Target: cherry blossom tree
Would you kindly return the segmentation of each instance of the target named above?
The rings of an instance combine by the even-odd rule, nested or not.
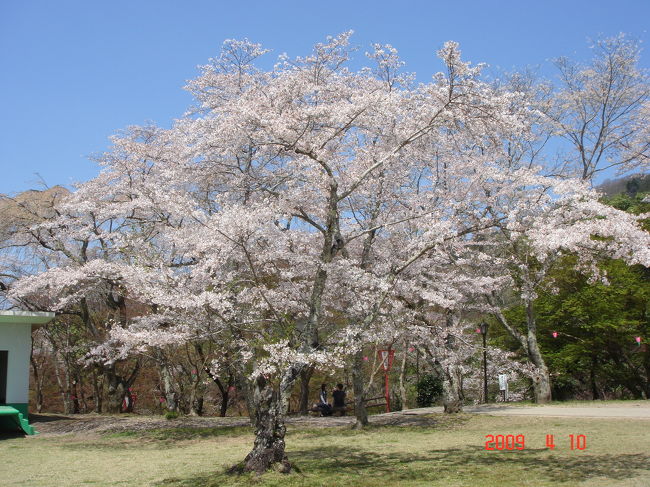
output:
[[[537,341],[537,328],[534,302],[540,289],[552,289],[553,284],[549,277],[550,272],[563,256],[569,254],[577,256],[577,269],[596,279],[606,280],[596,265],[597,259],[606,256],[623,260],[631,265],[635,264],[650,265],[650,236],[641,228],[642,217],[627,214],[599,202],[597,193],[577,181],[557,182],[552,186],[548,181],[538,180],[540,193],[536,207],[519,207],[504,224],[499,225],[500,240],[494,240],[493,251],[499,258],[490,264],[490,271],[496,274],[500,272],[512,279],[505,294],[517,293],[526,310],[526,320],[523,333],[517,325],[509,323],[502,311],[504,294],[494,291],[486,295],[495,317],[521,346],[534,366],[533,383],[536,402],[543,403],[551,400],[551,387],[549,371]]]
[[[462,61],[457,44],[449,42],[437,53],[446,68],[428,83],[415,83],[413,76],[402,73],[402,64],[392,46],[376,44],[368,55],[370,67],[352,71],[348,32],[316,45],[310,55],[293,59],[282,54],[273,69],[264,72],[255,66],[267,51],[250,41],[226,41],[221,55],[202,68],[201,74],[187,85],[197,103],[169,129],[136,126],[113,138],[113,149],[101,157],[102,172],[66,199],[61,216],[49,224],[86,243],[87,259],[48,270],[17,282],[12,291],[14,298],[45,292],[58,310],[84,302],[99,289],[117,308],[109,339],[95,347],[94,356],[111,365],[129,355],[189,342],[210,342],[214,355],[208,366],[212,378],[235,370],[242,376],[255,433],[254,447],[237,469],[262,472],[276,465],[285,472],[292,468],[285,452],[285,416],[291,392],[301,373],[312,368],[334,370],[351,357],[358,364],[364,344],[390,342],[401,335],[396,321],[431,311],[455,315],[475,296],[490,293],[512,277],[500,272],[473,279],[467,271],[475,261],[488,266],[497,256],[499,229],[522,233],[521,218],[534,223],[526,235],[539,256],[561,246],[577,246],[597,233],[596,216],[577,218],[593,205],[593,196],[539,175],[539,167],[512,163],[505,140],[532,138],[531,119],[539,116],[521,93],[501,89],[481,80],[481,68]],[[355,411],[359,426],[367,422],[363,405],[363,380],[354,366]],[[633,221],[602,236],[632,239]],[[134,303],[136,311],[127,313],[121,304]],[[554,228],[554,248],[545,234]],[[581,239],[574,238],[572,223],[577,225]],[[609,249],[609,239],[593,242]],[[564,211],[577,217],[561,220]]]
[[[647,72],[638,67],[641,48],[640,43],[621,35],[598,40],[593,44],[594,56],[589,65],[581,65],[565,57],[559,58],[555,62],[560,74],[560,86],[555,94],[554,107],[548,112],[556,127],[557,133],[569,142],[571,150],[567,155],[582,179],[590,181],[601,172],[613,167],[622,172],[650,167],[650,139],[648,131],[650,124],[650,79]]]
[[[14,302],[27,309],[48,309],[57,311],[57,327],[74,328],[81,324],[87,334],[82,345],[86,348],[103,343],[108,336],[113,323],[118,320],[125,324],[135,304],[128,302],[117,283],[106,274],[102,275],[98,269],[115,258],[101,233],[103,228],[110,228],[115,232],[119,231],[114,220],[100,220],[91,212],[83,210],[90,203],[76,203],[76,195],[60,187],[55,187],[43,192],[28,192],[10,200],[13,229],[4,251],[20,252],[23,257],[15,259],[27,268],[21,272],[26,278],[9,284],[8,292]],[[141,364],[137,359],[133,367],[121,360],[111,362],[101,361],[94,364],[101,367],[108,389],[108,411],[119,412],[124,398],[137,375]],[[78,364],[66,360],[61,362],[66,366],[66,376],[73,377],[72,371],[67,368],[76,368]],[[36,274],[39,278],[29,278],[29,273]],[[101,404],[98,397],[96,405]]]

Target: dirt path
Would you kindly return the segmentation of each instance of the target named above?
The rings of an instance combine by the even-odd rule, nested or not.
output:
[[[490,405],[467,408],[466,412],[472,413],[498,415],[505,415],[557,417],[603,418],[634,419],[650,419],[650,401],[646,401],[646,404],[640,404],[635,406],[615,405],[609,405],[604,407],[594,406],[585,407],[579,406],[563,406],[549,405],[530,407],[494,406]]]
[[[633,419],[650,419],[650,401],[634,401],[629,404],[623,403],[596,403],[592,406],[584,406],[571,404],[566,406],[551,405],[529,406],[515,406],[500,404],[494,404],[474,406],[469,406],[464,408],[465,413],[505,416],[526,416],[559,417],[602,418]],[[409,414],[416,415],[423,414],[440,413],[444,411],[439,406],[430,408],[422,408],[410,410],[399,414]]]
[[[68,416],[55,414],[51,415],[39,415],[33,414],[29,416],[31,423],[41,435],[82,434],[99,434],[132,431],[175,428],[192,428],[237,427],[250,426],[249,418],[245,417],[192,417],[182,416],[173,420],[167,420],[159,416],[117,415],[105,415],[91,414]],[[418,425],[432,425],[441,421],[426,416],[431,413],[424,410],[420,413],[411,415],[394,413],[370,416],[370,424],[381,425],[411,426]],[[292,416],[287,419],[288,425],[311,428],[352,426],[354,422],[354,416],[336,417]]]
[[[232,427],[250,426],[249,420],[245,417],[180,417],[174,420],[167,420],[159,416],[111,415],[86,414],[75,416],[53,415],[30,415],[31,422],[41,435],[80,434],[99,434],[117,432],[175,428],[197,428]],[[637,419],[650,419],[650,401],[637,401],[629,404],[605,403],[587,407],[571,405],[567,406],[548,405],[542,406],[481,405],[463,408],[465,413],[475,414],[558,417]],[[370,416],[370,423],[375,425],[420,426],[432,425],[441,422],[440,418],[432,418],[430,414],[443,412],[442,407],[432,407],[414,409]],[[311,428],[352,426],[355,417],[332,417],[290,416],[287,421],[289,425]]]
[[[106,433],[130,431],[138,431],[181,427],[192,428],[228,427],[245,426],[249,424],[248,418],[240,417],[217,418],[213,417],[180,417],[174,420],[168,420],[160,416],[113,415],[86,414],[66,416],[57,414],[47,415],[30,414],[30,422],[41,435],[48,435],[96,433]]]

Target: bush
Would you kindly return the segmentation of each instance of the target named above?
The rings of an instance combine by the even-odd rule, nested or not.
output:
[[[417,393],[416,400],[418,407],[429,407],[442,398],[443,394],[443,383],[441,378],[433,374],[427,374],[422,377],[416,385]]]
[[[167,420],[171,420],[175,419],[179,417],[179,413],[176,411],[169,411],[165,413],[165,417]]]
[[[398,394],[391,394],[391,411],[401,411],[403,408],[402,399],[400,395]]]

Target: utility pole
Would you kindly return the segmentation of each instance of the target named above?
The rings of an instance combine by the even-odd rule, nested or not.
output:
[[[483,379],[484,379],[483,384],[484,402],[488,404],[488,396],[487,373],[487,349],[486,340],[488,328],[488,324],[485,322],[480,323],[480,331],[482,335],[483,343],[483,369],[484,375]]]

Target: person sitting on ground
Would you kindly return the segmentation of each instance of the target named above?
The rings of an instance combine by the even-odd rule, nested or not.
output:
[[[320,411],[322,416],[330,416],[332,413],[332,409],[330,405],[327,401],[327,392],[326,388],[327,386],[324,382],[321,386],[321,390],[319,396],[319,402],[316,407]]]
[[[332,394],[333,396],[333,407],[334,411],[340,411],[341,415],[345,415],[345,401],[346,393],[343,384],[339,383],[337,385],[337,389],[334,390]]]

